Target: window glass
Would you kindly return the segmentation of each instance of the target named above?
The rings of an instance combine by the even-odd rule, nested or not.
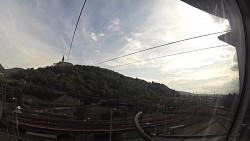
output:
[[[143,112],[138,118],[138,123],[144,133],[154,140],[202,140],[224,140],[233,122],[240,97],[244,74],[244,37],[240,13],[236,3],[224,1],[176,0],[160,0],[156,1],[146,0],[133,0],[119,1],[113,0],[65,1],[46,1],[3,1],[0,7],[0,63],[1,129],[0,136],[5,139],[56,140],[128,140],[136,139],[142,140],[133,122],[139,111]]]

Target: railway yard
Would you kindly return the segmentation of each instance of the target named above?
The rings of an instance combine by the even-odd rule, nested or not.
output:
[[[64,140],[109,140],[110,130],[112,130],[112,140],[143,140],[137,133],[133,122],[133,118],[127,118],[126,120],[116,119],[112,122],[112,126],[109,120],[80,120],[60,118],[36,114],[14,113],[6,109],[3,109],[1,124],[1,136],[7,140],[14,140],[17,138],[25,140],[59,140],[63,139]],[[137,121],[146,134],[155,140],[160,140],[158,141],[167,140],[173,141],[180,140],[200,140],[201,138],[210,139],[210,138],[219,139],[224,138],[228,128],[225,126],[230,126],[231,122],[230,118],[230,111],[227,109],[209,105],[207,102],[202,104],[198,104],[191,107],[181,108],[175,110],[149,115],[142,115]]]

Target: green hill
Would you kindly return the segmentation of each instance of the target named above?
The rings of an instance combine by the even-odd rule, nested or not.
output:
[[[31,95],[43,99],[46,97],[47,100],[51,99],[51,100],[55,99],[61,95],[69,93],[73,93],[77,95],[90,96],[100,96],[101,99],[115,99],[119,100],[126,99],[132,99],[136,97],[143,96],[143,100],[156,100],[162,97],[168,97],[176,95],[179,95],[179,93],[169,88],[163,84],[161,84],[154,82],[149,82],[135,78],[127,77],[116,72],[110,70],[92,66],[84,66],[76,65],[70,68],[50,67],[34,69],[30,69],[22,70],[16,73],[11,75],[11,79],[17,80],[15,86],[20,88],[21,93]]]

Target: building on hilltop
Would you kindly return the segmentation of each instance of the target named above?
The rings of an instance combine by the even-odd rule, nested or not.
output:
[[[54,65],[52,66],[65,68],[73,67],[73,64],[68,62],[65,62],[64,59],[64,55],[61,62],[60,60],[58,63],[54,63]]]

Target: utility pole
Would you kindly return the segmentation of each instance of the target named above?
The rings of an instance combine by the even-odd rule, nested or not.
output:
[[[140,91],[140,87],[138,87],[139,91],[138,100],[137,107],[137,111],[141,110],[140,109],[140,98],[141,96]]]
[[[113,115],[113,110],[116,110],[116,108],[112,108],[111,111],[110,123],[110,127],[109,140],[110,141],[112,140],[112,129]]]
[[[84,119],[83,122],[83,133],[82,131],[83,137],[83,141],[85,140],[84,133],[84,129],[85,131],[84,124],[87,123],[85,122],[91,118],[86,118],[88,119]]]

